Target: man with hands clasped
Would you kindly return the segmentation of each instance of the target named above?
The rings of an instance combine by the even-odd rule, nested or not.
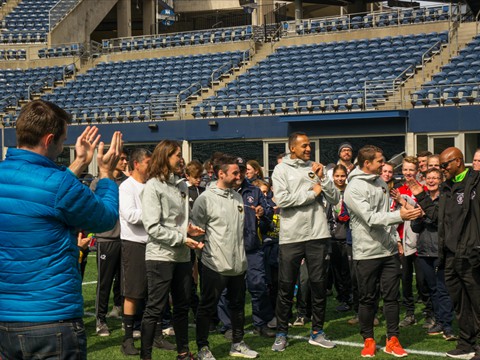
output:
[[[281,212],[282,220],[279,237],[279,286],[276,310],[277,324],[277,332],[275,341],[272,347],[272,351],[284,351],[287,345],[288,319],[291,305],[302,259],[306,260],[312,292],[312,329],[309,343],[313,345],[331,349],[336,345],[327,338],[323,330],[326,305],[326,275],[329,257],[328,252],[331,235],[329,229],[324,201],[336,205],[340,199],[340,194],[334,184],[324,172],[324,165],[310,161],[311,150],[309,137],[304,133],[298,132],[291,134],[288,141],[290,154],[285,156],[282,162],[275,167],[273,174],[273,186],[275,190],[275,198]]]

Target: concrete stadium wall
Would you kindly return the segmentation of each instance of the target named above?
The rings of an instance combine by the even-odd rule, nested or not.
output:
[[[179,13],[188,12],[200,12],[220,10],[235,9],[240,9],[239,2],[238,0],[175,0],[174,6],[175,12]]]
[[[59,44],[74,43],[74,42],[83,43],[90,40],[90,35],[110,11],[117,2],[119,0],[103,0],[99,1],[81,1],[66,18],[59,23],[49,35],[49,46],[54,46]]]

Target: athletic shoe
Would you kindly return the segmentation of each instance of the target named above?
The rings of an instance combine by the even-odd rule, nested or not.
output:
[[[361,356],[364,357],[374,357],[376,352],[376,344],[374,339],[372,338],[366,338],[364,342],[364,347],[361,352]]]
[[[188,352],[182,355],[177,355],[177,360],[195,360],[195,358],[191,352]]]
[[[298,316],[295,320],[293,324],[293,326],[304,326],[305,324],[305,317],[301,316]]]
[[[96,333],[98,336],[105,337],[110,336],[110,332],[108,326],[105,322],[99,321],[97,321],[96,328]]]
[[[197,355],[197,359],[200,360],[216,360],[215,358],[208,347],[207,346],[203,346],[199,351]]]
[[[399,322],[399,327],[407,327],[413,325],[417,324],[416,323],[415,317],[412,315],[407,315],[403,320]]]
[[[133,339],[140,339],[141,337],[141,331],[137,330],[134,330],[133,333]]]
[[[441,324],[438,323],[432,326],[427,330],[427,334],[430,335],[441,335],[443,332],[443,328]]]
[[[140,354],[139,350],[135,348],[134,344],[134,340],[131,338],[124,340],[121,346],[121,351],[124,355],[128,356],[132,355],[138,355]]]
[[[278,318],[274,317],[267,323],[267,326],[271,329],[276,329],[277,327],[277,319]]]
[[[346,322],[350,325],[357,325],[359,322],[359,318],[357,313],[353,318],[350,319]]]
[[[443,338],[447,341],[452,341],[457,340],[457,338],[454,334],[452,330],[453,329],[444,329],[443,334]]]
[[[176,345],[175,345],[171,343],[162,336],[156,336],[158,337],[154,338],[153,345],[154,347],[165,350],[170,351],[172,351],[176,350]]]
[[[122,307],[120,306],[113,306],[112,310],[105,316],[109,318],[114,318],[121,319],[122,317],[123,312],[122,311]]]
[[[426,317],[423,326],[422,324],[422,328],[428,329],[435,325],[435,319],[431,317],[427,316],[429,317]]]
[[[268,338],[274,338],[276,335],[275,331],[270,329],[265,325],[260,327],[255,327],[252,334],[262,336]]]
[[[468,360],[475,356],[475,352],[473,351],[469,351],[456,348],[452,350],[446,352],[446,356],[452,358],[460,359],[464,359]]]
[[[384,350],[385,353],[393,355],[396,357],[406,357],[408,354],[402,347],[397,337],[396,336],[392,336],[387,342],[385,347]]]
[[[272,351],[281,352],[285,350],[285,349],[288,345],[287,339],[285,334],[281,333],[277,334],[273,345],[272,346]]]
[[[350,310],[351,309],[349,305],[345,302],[342,302],[341,304],[336,307],[336,311],[339,312],[346,312]]]
[[[224,335],[223,333],[225,339],[231,341],[232,341],[233,337],[233,333],[232,329],[227,329],[224,333]]]
[[[162,329],[162,334],[165,336],[175,336],[175,332],[172,326],[171,326],[169,327],[168,327],[164,329]]]
[[[320,346],[324,348],[330,349],[335,347],[336,345],[335,343],[327,338],[325,333],[323,331],[320,331],[316,332],[312,332],[309,340],[309,344],[317,346]]]
[[[231,347],[229,354],[231,356],[246,358],[252,359],[257,357],[258,353],[255,351],[250,349],[248,345],[243,341],[239,342],[241,343],[232,344]]]

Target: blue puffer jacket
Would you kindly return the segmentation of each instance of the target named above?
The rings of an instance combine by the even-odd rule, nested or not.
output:
[[[95,194],[64,167],[60,167],[47,158],[31,151],[19,149],[8,149],[6,161],[0,162],[0,321],[11,322],[47,322],[83,317],[82,279],[79,270],[79,253],[76,233],[77,229],[83,229],[89,232],[99,232],[111,229],[118,219],[118,187],[113,181],[106,179],[99,181]]]
[[[267,202],[263,194],[259,188],[252,185],[245,179],[238,191],[242,196],[245,205],[244,226],[244,239],[245,251],[248,252],[255,251],[261,247],[261,241],[259,237],[259,221],[257,221],[255,210],[250,207],[252,206],[256,207],[259,205],[263,206],[264,212],[263,219],[269,223],[272,221],[273,209]]]

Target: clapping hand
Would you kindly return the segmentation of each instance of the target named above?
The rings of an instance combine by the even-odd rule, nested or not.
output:
[[[121,155],[123,146],[122,133],[119,131],[117,131],[113,134],[109,150],[104,154],[104,150],[105,144],[102,142],[100,142],[98,148],[97,161],[99,168],[99,178],[113,178],[113,172]]]

